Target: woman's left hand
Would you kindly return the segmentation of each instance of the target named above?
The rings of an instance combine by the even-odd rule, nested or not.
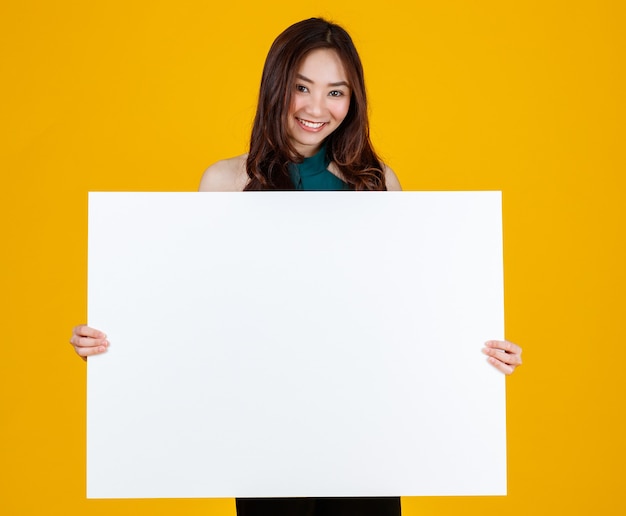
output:
[[[507,341],[502,341],[492,340],[486,342],[482,352],[488,356],[488,362],[501,372],[507,375],[512,374],[516,367],[522,365],[522,357],[521,359],[522,349],[517,345]]]

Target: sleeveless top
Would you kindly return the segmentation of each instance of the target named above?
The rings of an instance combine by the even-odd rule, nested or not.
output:
[[[305,158],[302,163],[291,163],[289,166],[289,173],[295,190],[320,191],[351,190],[350,186],[328,170],[329,161],[326,155],[326,148],[323,144],[320,149],[315,155]]]

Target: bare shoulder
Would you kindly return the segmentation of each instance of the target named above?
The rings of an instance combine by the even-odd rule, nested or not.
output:
[[[243,191],[248,179],[246,171],[246,162],[247,154],[219,161],[208,167],[205,171],[200,182],[199,191],[203,192],[217,192],[221,191],[226,192]]]
[[[402,189],[401,185],[395,173],[391,168],[384,164],[384,170],[386,186],[388,191],[401,191]]]

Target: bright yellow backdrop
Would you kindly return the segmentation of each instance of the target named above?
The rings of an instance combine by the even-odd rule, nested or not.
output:
[[[85,367],[66,344],[73,325],[85,320],[87,190],[195,191],[203,169],[217,159],[245,152],[263,59],[273,38],[289,24],[310,16],[324,15],[344,25],[352,34],[364,60],[370,95],[373,141],[408,189],[502,189],[504,197],[507,338],[524,345],[526,365],[508,380],[509,496],[497,498],[403,498],[404,515],[625,514],[624,376],[622,362],[626,252],[624,240],[625,136],[625,9],[622,0],[345,1],[279,2],[139,1],[4,1],[0,7],[0,165],[5,183],[2,193],[2,342],[0,364],[0,515],[234,514],[233,500],[85,500]]]

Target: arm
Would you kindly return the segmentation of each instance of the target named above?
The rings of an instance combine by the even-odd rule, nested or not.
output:
[[[507,375],[512,374],[516,368],[522,364],[522,359],[521,357],[522,351],[521,347],[511,342],[491,340],[486,342],[482,352],[488,356],[487,360],[493,366],[501,372]],[[402,188],[396,175],[391,168],[385,165],[384,169],[387,188],[388,191],[401,191]]]
[[[388,191],[401,191],[402,188],[398,179],[396,175],[392,169],[385,165],[384,166],[384,170],[386,186]]]
[[[199,187],[199,192],[228,192],[243,191],[248,180],[248,178],[245,167],[247,155],[243,155],[220,161],[208,167],[203,174]]]
[[[198,191],[242,191],[247,181],[247,175],[245,171],[245,155],[215,163],[204,172]],[[73,330],[70,342],[77,354],[85,360],[90,356],[106,352],[109,346],[106,334],[101,331],[83,324],[76,326]]]

